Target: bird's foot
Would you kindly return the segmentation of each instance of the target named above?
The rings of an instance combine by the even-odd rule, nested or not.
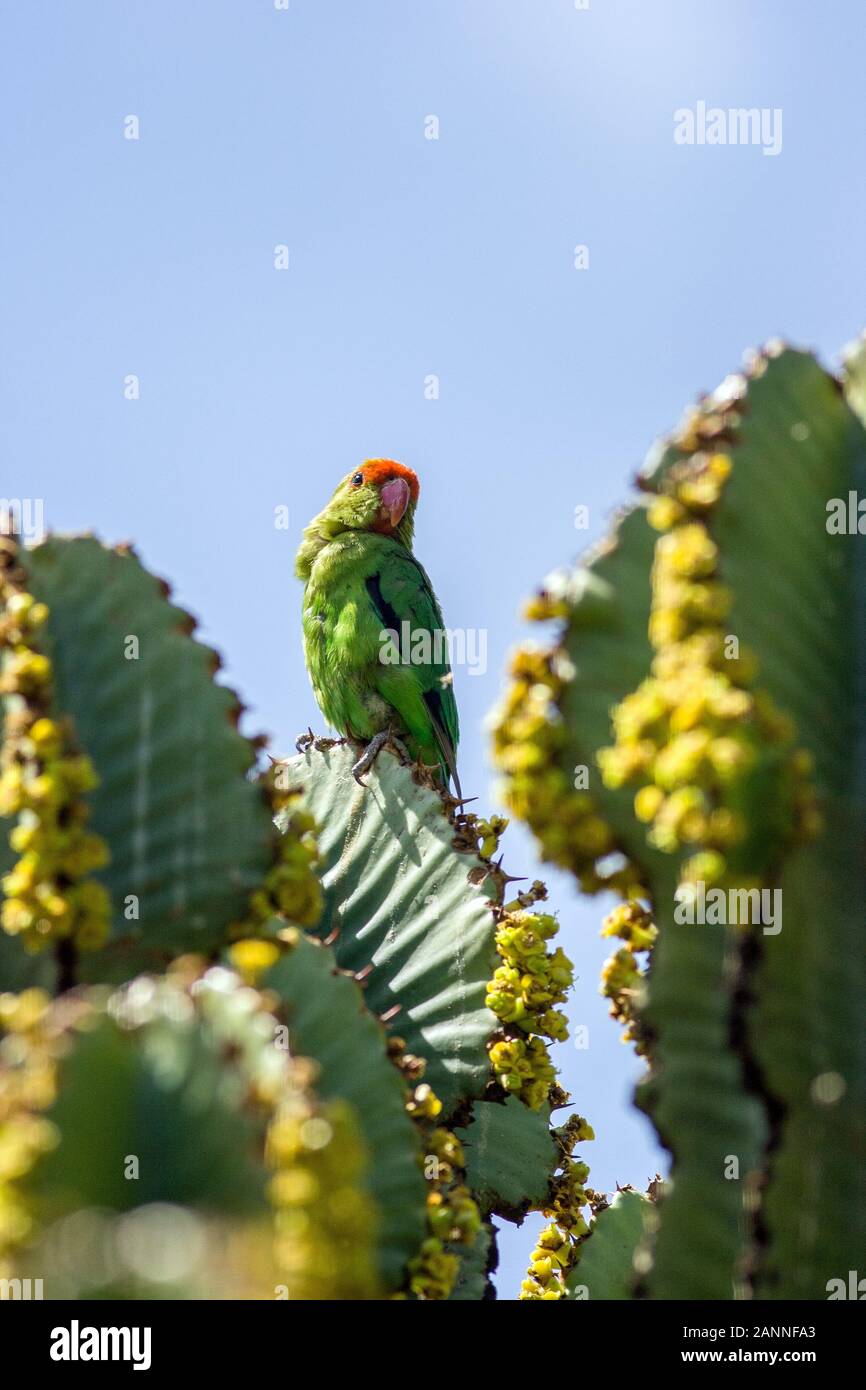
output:
[[[391,732],[390,737],[390,741],[393,746],[407,762],[412,762],[412,757],[403,741]]]
[[[316,737],[310,727],[306,733],[298,738],[295,745],[298,752],[303,753],[307,751],[313,745]]]
[[[369,770],[382,748],[390,742],[408,757],[404,746],[393,734],[390,728],[376,734],[367,745],[363,754],[352,767],[352,774],[357,783],[364,788],[367,784],[362,780],[362,774]]]

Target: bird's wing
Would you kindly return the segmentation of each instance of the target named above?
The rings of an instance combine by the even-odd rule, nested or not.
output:
[[[403,653],[413,656],[408,665],[379,665],[375,680],[381,693],[396,709],[415,736],[437,748],[443,765],[451,775],[459,796],[460,788],[456,765],[456,752],[459,736],[459,722],[452,682],[446,633],[440,608],[426,572],[410,552],[394,546],[364,579],[370,600],[383,628],[396,631]],[[427,725],[427,740],[416,729],[420,712]]]

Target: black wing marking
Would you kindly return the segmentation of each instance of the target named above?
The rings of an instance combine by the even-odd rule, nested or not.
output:
[[[458,798],[463,797],[457,769],[455,751],[447,730],[447,725],[440,691],[435,689],[422,691],[422,696],[429,714],[438,746],[453,780]],[[392,606],[383,596],[379,576],[377,574],[366,577],[365,584],[383,627],[394,631],[399,636],[401,629],[400,617]],[[423,582],[425,574],[413,557],[409,556],[415,563]]]
[[[392,606],[385,599],[382,593],[379,575],[375,574],[366,578],[365,585],[380,618],[383,628],[389,629],[395,632],[399,638],[401,627],[399,616]]]

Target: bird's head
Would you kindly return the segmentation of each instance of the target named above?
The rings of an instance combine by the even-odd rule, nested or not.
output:
[[[392,536],[412,520],[419,493],[418,479],[412,470],[391,459],[370,459],[345,477],[338,486],[322,516],[332,534],[348,529],[373,531]]]
[[[392,537],[411,549],[415,509],[419,493],[419,484],[416,473],[393,459],[367,459],[340,482],[327,505],[304,531],[304,541],[298,556],[298,573],[303,577],[314,557],[314,551],[341,533],[347,531],[369,531]]]

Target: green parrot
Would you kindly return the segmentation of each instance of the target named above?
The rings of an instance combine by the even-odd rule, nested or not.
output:
[[[307,526],[296,559],[296,575],[304,581],[303,632],[306,664],[317,702],[328,723],[345,737],[368,745],[352,771],[362,786],[362,776],[389,738],[402,745],[411,758],[438,769],[445,788],[452,778],[458,799],[461,795],[456,763],[459,726],[442,613],[426,572],[412,553],[414,515],[420,491],[414,471],[390,459],[370,459],[341,481],[327,505]],[[299,747],[310,744],[311,735],[299,741]]]

